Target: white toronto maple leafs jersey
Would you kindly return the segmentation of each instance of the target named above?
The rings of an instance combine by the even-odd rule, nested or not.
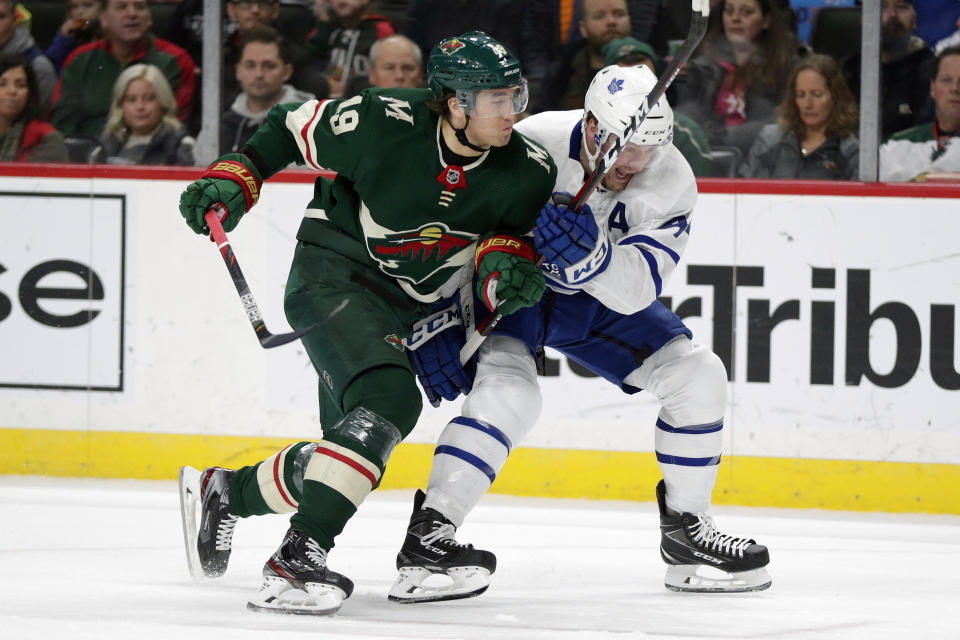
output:
[[[614,192],[598,187],[588,200],[601,234],[605,233],[610,245],[611,257],[604,271],[580,285],[566,283],[546,266],[544,270],[548,285],[557,292],[570,293],[583,290],[610,309],[623,314],[631,314],[646,308],[658,297],[677,266],[689,238],[690,224],[697,193],[694,174],[680,152],[671,144],[659,149],[655,161],[643,171],[634,175],[622,192]],[[516,124],[517,130],[541,144],[550,154],[558,169],[555,191],[565,191],[575,195],[587,178],[580,160],[582,110],[539,113]]]

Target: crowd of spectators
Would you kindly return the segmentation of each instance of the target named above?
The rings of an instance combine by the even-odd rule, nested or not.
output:
[[[225,0],[222,36],[220,151],[239,150],[275,104],[331,97],[351,97],[370,87],[423,87],[425,55],[440,38],[470,30],[486,30],[520,57],[531,88],[530,112],[580,108],[590,79],[604,65],[645,65],[662,75],[689,27],[689,2],[664,0]],[[4,54],[0,95],[18,95],[0,104],[0,161],[46,161],[70,159],[75,162],[193,164],[203,96],[199,93],[203,40],[203,0],[0,0],[0,53]],[[797,13],[787,0],[712,0],[708,33],[666,95],[675,111],[674,141],[698,175],[849,180],[858,177],[860,53],[832,58],[797,36]],[[881,0],[881,180],[914,180],[960,172],[960,95],[960,10],[949,14],[947,24],[923,10],[944,12],[945,1]],[[818,2],[803,1],[804,36],[817,21],[807,19]],[[59,3],[59,15],[50,23],[53,3]],[[861,4],[823,1],[820,6]]]

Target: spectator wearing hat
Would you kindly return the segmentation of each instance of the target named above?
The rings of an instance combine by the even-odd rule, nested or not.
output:
[[[559,57],[551,65],[545,76],[540,89],[540,97],[532,112],[582,108],[587,88],[597,71],[604,67],[603,47],[614,39],[626,37],[631,33],[631,17],[626,0],[583,0],[578,24],[582,39],[565,45]]]
[[[673,143],[691,166],[695,175],[699,177],[708,177],[712,175],[712,161],[710,155],[710,145],[703,131],[691,118],[674,111],[674,134]],[[650,45],[629,36],[612,40],[603,49],[606,65],[633,66],[645,65],[656,74],[660,62],[658,57]]]

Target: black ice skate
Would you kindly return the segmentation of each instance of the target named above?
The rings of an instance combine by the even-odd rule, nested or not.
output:
[[[329,615],[339,610],[343,600],[351,595],[354,585],[347,577],[326,568],[327,550],[321,547],[318,542],[306,534],[295,529],[289,529],[282,544],[263,567],[263,582],[259,592],[247,603],[247,608],[259,611],[305,615]]]
[[[232,538],[238,517],[229,512],[228,486],[234,471],[216,467],[208,468],[202,472],[187,466],[180,469],[179,482],[184,539],[189,570],[195,580],[220,577],[226,571],[232,547]]]
[[[684,513],[677,515],[668,514],[665,499],[665,483],[661,479],[656,488],[660,516],[661,544],[660,550],[663,560],[669,565],[665,579],[665,586],[672,591],[705,592],[741,592],[766,590],[771,584],[771,579],[764,568],[769,562],[768,549],[751,539],[739,538],[719,533],[716,528],[711,517],[703,513],[698,514]]]
[[[496,559],[493,553],[458,543],[454,537],[456,529],[450,521],[434,509],[421,509],[426,495],[420,489],[415,493],[414,508],[404,542],[396,562],[399,574],[387,597],[394,602],[413,603],[459,599],[475,596],[484,592],[489,587],[489,576],[496,570]]]

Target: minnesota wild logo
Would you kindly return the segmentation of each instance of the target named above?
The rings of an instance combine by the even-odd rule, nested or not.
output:
[[[455,38],[440,43],[440,48],[443,53],[447,55],[451,55],[466,46],[463,42]]]
[[[452,232],[442,223],[430,223],[415,230],[387,233],[381,237],[367,237],[367,245],[371,255],[381,263],[381,267],[386,273],[407,279],[415,283],[420,283],[439,270],[449,266],[458,268],[465,261],[460,259],[454,261],[454,257],[475,240],[475,236],[467,233]]]

